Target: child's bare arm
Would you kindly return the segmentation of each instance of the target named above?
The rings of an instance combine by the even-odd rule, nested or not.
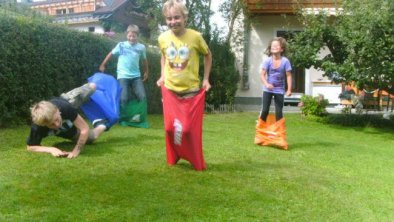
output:
[[[109,60],[110,60],[112,56],[112,52],[109,52],[103,61],[100,65],[99,70],[102,72],[106,71],[105,70],[105,66]]]
[[[50,147],[37,145],[32,145],[34,146],[27,145],[27,150],[32,152],[36,152],[49,153],[55,157],[58,157],[67,156],[69,153],[65,151],[61,150],[58,148],[54,147]]]
[[[292,92],[292,73],[290,72],[286,72],[287,80],[287,89],[286,94],[287,96],[291,96]]]

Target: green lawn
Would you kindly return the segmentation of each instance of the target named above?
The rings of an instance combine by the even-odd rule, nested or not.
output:
[[[93,145],[86,146],[77,159],[55,158],[48,154],[26,152],[25,141],[29,130],[27,126],[0,130],[0,221],[394,221],[394,132],[372,128],[349,128],[333,125],[325,125],[300,118],[300,114],[286,114],[289,151],[253,145],[256,113],[235,113],[237,114],[205,115],[203,132],[204,156],[209,170],[196,172],[187,161],[180,161],[176,166],[167,166],[166,161],[163,121],[161,116],[149,116],[150,129],[141,129],[116,126],[106,133]],[[44,143],[72,149],[73,145],[60,139],[48,138]]]

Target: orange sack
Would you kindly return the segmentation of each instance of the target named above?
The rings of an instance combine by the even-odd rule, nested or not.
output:
[[[288,148],[288,144],[286,141],[286,133],[285,118],[283,118],[276,122],[275,115],[271,114],[269,114],[267,118],[267,121],[265,122],[259,118],[258,122],[256,126],[256,133],[254,143],[258,145],[267,146],[272,146],[280,148],[287,150]]]

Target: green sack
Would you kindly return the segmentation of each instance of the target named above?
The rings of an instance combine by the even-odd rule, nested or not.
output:
[[[147,103],[146,99],[139,101],[134,99],[134,100],[129,101],[126,106],[122,107],[121,108],[121,113],[119,123],[123,126],[131,126],[144,128],[148,128],[149,126],[147,120]]]

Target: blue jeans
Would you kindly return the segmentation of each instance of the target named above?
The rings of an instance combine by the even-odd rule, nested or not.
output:
[[[120,101],[122,107],[126,105],[132,98],[136,98],[139,101],[143,101],[146,97],[146,95],[142,79],[139,77],[131,79],[122,78],[117,80],[122,88],[121,96]]]

